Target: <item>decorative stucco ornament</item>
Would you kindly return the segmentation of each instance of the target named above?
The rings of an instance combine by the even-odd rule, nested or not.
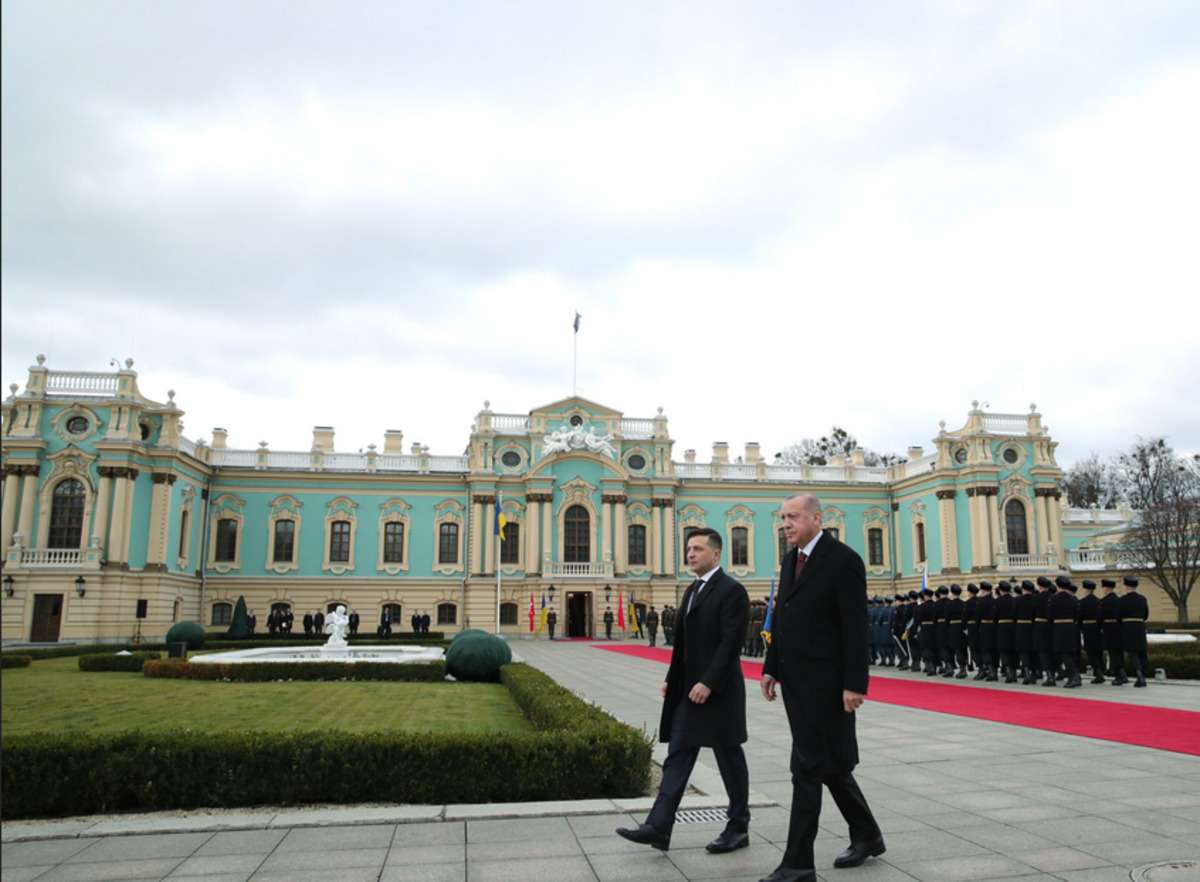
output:
[[[597,435],[591,427],[585,432],[582,427],[563,427],[543,437],[543,455],[569,452],[573,450],[584,450],[617,459],[617,452],[612,442],[613,434]]]

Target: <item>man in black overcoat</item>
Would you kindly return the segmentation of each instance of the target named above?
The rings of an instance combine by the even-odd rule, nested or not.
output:
[[[1104,648],[1108,655],[1109,671],[1113,678],[1112,685],[1121,686],[1129,681],[1125,673],[1123,648],[1121,638],[1120,597],[1115,593],[1116,581],[1111,579],[1102,579],[1101,584],[1105,593],[1100,603],[1102,629]]]
[[[303,625],[306,636],[310,636],[312,634],[313,630],[314,619],[311,613],[306,612],[303,618]]]
[[[851,845],[834,860],[834,867],[852,867],[886,851],[881,832],[852,773],[859,760],[854,711],[864,702],[868,686],[867,650],[865,641],[866,581],[864,562],[851,548],[821,530],[821,506],[816,496],[800,495],[785,500],[782,509],[783,528],[792,550],[782,560],[778,595],[761,685],[765,699],[773,701],[780,686],[792,736],[791,768],[793,791],[787,846],[780,866],[762,882],[816,882],[813,845],[817,834],[823,786],[828,788],[848,825]]]
[[[981,663],[979,672],[974,679],[995,682],[999,679],[996,673],[997,652],[995,602],[992,592],[994,588],[990,582],[983,581],[979,582],[980,592],[976,608],[976,614],[979,626]]]
[[[1015,637],[1015,602],[1011,594],[1012,586],[1007,580],[1002,580],[997,585],[998,595],[995,600],[997,663],[1006,683],[1017,683],[1017,661]]]
[[[1103,641],[1100,622],[1100,599],[1095,596],[1096,581],[1084,579],[1082,583],[1086,595],[1079,600],[1079,620],[1084,649],[1093,674],[1092,684],[1101,684],[1105,682],[1103,652]]]
[[[1147,599],[1137,591],[1139,580],[1133,577],[1123,577],[1123,583],[1128,592],[1120,598],[1121,630],[1121,639],[1124,650],[1128,657],[1128,665],[1136,674],[1135,687],[1143,687],[1147,686],[1146,673],[1148,666],[1146,624],[1149,617],[1149,609]]]
[[[360,623],[360,617],[356,610],[352,610],[350,615],[348,624],[350,633],[352,636],[357,634]]]
[[[943,675],[945,677],[967,678],[967,660],[964,625],[965,609],[965,602],[961,597],[962,589],[959,584],[951,584],[950,589],[951,596],[947,606],[948,630],[947,630],[950,652],[950,663]],[[954,667],[957,663],[957,673]]]
[[[1035,613],[1035,588],[1033,582],[1024,579],[1018,588],[1019,592],[1014,600],[1014,645],[1021,662],[1023,676],[1021,681],[1023,685],[1035,685],[1038,678],[1038,661],[1033,649],[1033,621]]]
[[[612,630],[614,618],[611,607],[607,607],[603,615],[603,621],[605,629],[606,639],[611,640],[612,638]]]
[[[1066,671],[1067,679],[1066,688],[1075,688],[1082,685],[1076,663],[1076,655],[1079,645],[1078,618],[1078,600],[1070,593],[1071,583],[1068,577],[1061,575],[1055,579],[1057,590],[1050,598],[1050,611],[1052,643],[1056,664]],[[1042,685],[1056,685],[1052,679]]]
[[[1055,685],[1057,674],[1053,654],[1050,612],[1050,597],[1054,584],[1046,577],[1039,576],[1036,583],[1039,592],[1035,597],[1035,612],[1033,636],[1034,647],[1039,659],[1039,665],[1046,678],[1042,685]]]
[[[646,616],[646,624],[649,635],[649,646],[654,647],[656,643],[660,618],[655,606],[651,605],[649,611]]]
[[[667,851],[678,807],[701,747],[712,747],[729,800],[726,829],[705,847],[711,853],[724,853],[749,846],[749,773],[742,745],[747,739],[744,678],[741,667],[740,652],[749,614],[749,597],[744,587],[720,568],[721,535],[708,527],[691,533],[686,550],[688,568],[698,577],[684,593],[675,625],[674,643],[667,675],[660,690],[664,699],[658,738],[669,744],[658,795],[645,823],[635,828],[618,828],[617,833],[627,839]],[[861,644],[864,664],[866,643]]]
[[[967,669],[971,671],[977,668],[981,663],[979,640],[979,626],[977,612],[977,606],[979,589],[977,584],[970,582],[967,586],[968,599],[964,603],[964,620],[969,659]]]

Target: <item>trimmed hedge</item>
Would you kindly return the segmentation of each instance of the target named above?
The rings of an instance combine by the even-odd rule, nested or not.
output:
[[[314,661],[310,662],[195,663],[180,659],[168,659],[147,663],[142,670],[146,677],[241,682],[269,682],[281,680],[304,681],[371,681],[436,682],[445,679],[445,665],[441,662],[411,663],[365,662],[344,663]]]
[[[79,671],[90,672],[141,672],[146,662],[159,659],[161,654],[157,652],[136,652],[129,655],[109,654],[92,654],[80,656],[78,660]]]
[[[540,672],[523,665],[507,665],[501,677],[520,707],[541,730],[531,734],[358,733],[324,732],[285,733],[189,731],[95,735],[41,733],[3,738],[4,762],[0,767],[1,813],[5,819],[201,807],[375,802],[433,804],[641,796],[648,784],[651,747],[648,737],[573,696]]]
[[[173,625],[167,632],[164,639],[167,644],[181,642],[186,643],[189,650],[193,651],[203,648],[207,639],[207,635],[203,627],[198,623],[190,621],[180,621]]]
[[[1168,679],[1182,679],[1193,680],[1200,679],[1200,654],[1193,644],[1191,653],[1169,652],[1160,652],[1158,648],[1148,651],[1148,675],[1152,674],[1156,668],[1163,668]]]
[[[20,668],[30,666],[33,659],[29,654],[5,654],[0,657],[0,668]]]

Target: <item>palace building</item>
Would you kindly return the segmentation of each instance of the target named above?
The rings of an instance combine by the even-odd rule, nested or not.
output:
[[[2,409],[2,636],[5,642],[158,640],[174,621],[188,619],[224,631],[237,598],[243,595],[263,631],[269,609],[289,606],[297,617],[341,603],[359,612],[366,632],[386,613],[405,631],[413,612],[429,612],[435,629],[483,628],[517,636],[528,633],[528,598],[549,598],[566,636],[593,636],[607,606],[631,595],[639,605],[675,603],[690,582],[682,552],[690,529],[713,526],[724,536],[723,565],[757,597],[765,597],[786,548],[779,522],[780,503],[790,494],[812,491],[823,501],[826,527],[857,550],[867,564],[869,593],[882,595],[919,585],[925,570],[935,583],[1078,571],[1097,577],[1114,565],[1102,545],[1129,520],[1130,513],[1065,509],[1053,442],[1034,406],[1026,414],[987,414],[974,405],[958,429],[939,428],[929,448],[911,446],[905,463],[868,468],[859,452],[822,466],[780,465],[765,459],[754,441],[733,455],[727,442],[715,442],[706,462],[690,449],[677,461],[665,414],[639,418],[575,396],[518,414],[478,411],[463,455],[441,455],[415,444],[405,451],[402,431],[390,430],[364,453],[338,452],[333,427],[315,426],[309,450],[231,449],[219,427],[208,444],[185,437],[173,390],[161,402],[142,395],[132,363],[112,373],[50,370],[40,355],[22,391],[14,383]],[[1174,618],[1171,602],[1147,585],[1154,618]],[[508,521],[502,544],[492,534],[498,505]]]

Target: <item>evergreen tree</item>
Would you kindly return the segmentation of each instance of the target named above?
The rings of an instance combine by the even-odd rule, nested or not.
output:
[[[227,635],[231,639],[249,639],[251,635],[246,603],[244,597],[240,595],[236,603],[231,623]]]

